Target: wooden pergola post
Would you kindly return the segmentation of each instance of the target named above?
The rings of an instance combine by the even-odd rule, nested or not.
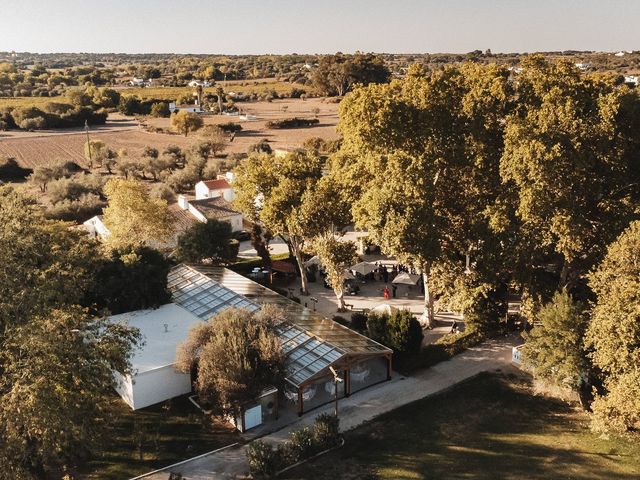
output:
[[[350,368],[348,368],[343,371],[343,378],[345,379],[344,386],[344,396],[349,398],[350,394]]]

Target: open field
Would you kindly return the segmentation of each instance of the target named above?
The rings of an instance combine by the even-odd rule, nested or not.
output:
[[[272,148],[295,148],[311,137],[337,138],[336,127],[338,119],[338,105],[334,103],[326,103],[318,98],[303,100],[298,99],[280,100],[269,102],[249,102],[240,104],[245,112],[258,116],[258,121],[240,121],[237,116],[215,115],[204,116],[205,124],[217,124],[231,121],[241,123],[244,129],[227,146],[224,153],[243,153],[253,144],[265,138],[271,143]],[[86,139],[83,129],[30,132],[6,132],[0,135],[0,157],[15,157],[22,166],[29,168],[58,159],[75,161],[80,164],[84,163],[83,150]],[[152,146],[161,150],[172,143],[186,149],[198,140],[197,132],[187,137],[163,133],[150,133],[143,130],[135,119],[116,114],[111,116],[106,125],[91,130],[91,139],[100,139],[115,150],[126,149],[131,157],[140,154],[145,146]],[[296,116],[314,118],[314,108],[319,108],[318,118],[321,124],[312,127],[283,130],[271,130],[266,128],[266,121]],[[157,118],[149,118],[144,121],[146,125],[170,129],[170,119]]]
[[[312,87],[294,83],[280,81],[274,78],[261,78],[263,79],[232,81],[222,81],[211,87],[204,89],[205,94],[216,94],[217,88],[222,86],[226,94],[232,92],[246,94],[254,93],[259,94],[275,91],[279,94],[288,94],[293,88],[302,89],[310,93],[314,92]],[[194,88],[186,86],[184,87],[145,87],[141,88],[133,87],[116,87],[115,89],[122,95],[136,95],[141,98],[149,98],[167,100],[175,99],[186,94],[190,94],[194,92]]]
[[[239,434],[231,426],[212,422],[209,417],[202,414],[191,404],[185,395],[138,411],[132,411],[115,393],[113,398],[115,414],[110,420],[111,434],[101,455],[91,461],[83,470],[81,478],[101,480],[118,480],[131,477],[173,464],[182,460],[208,452],[239,441]]]
[[[324,480],[345,479],[529,479],[570,479],[574,480],[609,479],[640,479],[640,442],[629,439],[598,437],[587,428],[587,415],[560,401],[533,395],[530,381],[511,375],[482,374],[446,393],[422,400],[393,411],[345,435],[345,447],[287,473],[283,478]]]

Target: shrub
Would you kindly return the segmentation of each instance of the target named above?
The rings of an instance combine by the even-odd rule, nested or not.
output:
[[[248,150],[249,153],[255,152],[260,153],[265,153],[270,154],[272,153],[272,149],[270,145],[269,144],[267,139],[262,139],[262,140],[250,146]]]
[[[43,129],[46,128],[46,120],[42,117],[35,117],[31,118],[27,118],[22,120],[18,123],[19,128],[21,129],[30,131],[31,130]]]
[[[349,326],[349,322],[343,317],[338,315],[334,315],[332,319],[334,321],[340,324],[348,327]]]
[[[422,348],[418,355],[408,356],[403,356],[396,361],[396,367],[404,373],[409,373],[416,370],[428,367],[449,359],[465,350],[474,346],[484,340],[485,336],[479,331],[468,331],[461,334],[446,335],[437,341]]]
[[[367,336],[376,341],[385,345],[389,344],[388,343],[387,330],[387,320],[388,316],[374,313],[370,313],[368,317],[366,322],[366,326]]]
[[[411,312],[407,310],[399,310],[394,312],[390,315],[387,323],[389,346],[400,354],[411,355],[418,353],[420,350],[423,338],[422,328]]]
[[[4,181],[8,182],[25,180],[33,171],[32,169],[24,168],[20,167],[17,162],[15,158],[7,158],[6,160],[0,163],[0,181]]]
[[[351,314],[350,328],[357,331],[361,333],[366,332],[367,328],[367,314],[356,312]]]
[[[313,437],[317,450],[325,450],[337,445],[339,440],[339,419],[334,415],[324,413],[316,417],[313,428]]]
[[[286,119],[270,121],[266,123],[266,127],[270,129],[288,129],[308,127],[318,124],[319,122],[318,118],[308,119],[295,117]]]
[[[291,433],[289,443],[289,450],[290,458],[293,463],[303,460],[310,457],[315,453],[314,434],[313,430],[308,427],[304,427]]]
[[[90,194],[83,194],[76,200],[65,199],[55,204],[46,211],[47,218],[68,221],[74,221],[78,223],[82,223],[92,217],[99,214],[106,205],[106,204],[98,195]]]
[[[150,196],[153,198],[165,200],[169,204],[176,202],[176,195],[174,191],[167,185],[163,183],[159,183],[154,185],[150,192]]]
[[[278,450],[274,450],[271,446],[260,440],[257,440],[250,443],[247,448],[247,455],[249,467],[251,474],[255,476],[264,477],[268,478],[274,476],[276,472],[280,469],[280,460],[281,456]]]
[[[153,103],[150,109],[150,115],[155,117],[159,117],[168,118],[171,113],[168,104],[164,102],[157,102]]]
[[[226,122],[228,123],[223,123],[218,125],[218,127],[226,133],[233,133],[238,132],[242,130],[242,126],[238,123],[232,122]]]

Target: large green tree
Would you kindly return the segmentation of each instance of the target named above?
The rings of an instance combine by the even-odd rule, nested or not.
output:
[[[605,390],[602,395],[598,395],[592,405],[595,427],[600,430],[628,431],[640,429],[640,228],[640,222],[636,221],[609,247],[603,261],[589,277],[589,284],[597,297],[586,337],[587,348],[594,365],[602,371]]]
[[[517,218],[522,222],[522,238],[534,239],[535,247],[528,253],[544,253],[532,256],[545,264],[555,263],[558,287],[573,286],[603,257],[605,247],[626,227],[632,218],[640,190],[637,152],[640,145],[640,103],[637,93],[624,85],[619,85],[614,77],[582,75],[574,65],[566,62],[550,63],[535,55],[522,61],[523,72],[516,78],[518,85],[518,106],[506,120],[505,145],[501,165],[501,177],[516,189]]]
[[[494,227],[496,206],[504,192],[499,175],[504,119],[510,108],[512,95],[507,69],[498,66],[462,65],[428,75],[414,66],[405,79],[356,89],[341,104],[339,129],[343,136],[341,150],[332,159],[332,169],[342,171],[338,179],[355,200],[352,211],[357,226],[367,230],[372,238],[385,252],[417,267],[423,274],[425,286],[425,310],[431,321],[435,312],[431,276],[435,263],[446,259],[464,265],[465,254],[472,253],[479,264],[489,255],[488,250],[496,246]],[[486,273],[501,271],[496,268],[486,268]]]
[[[114,387],[113,368],[126,373],[129,369],[128,358],[138,337],[136,332],[124,326],[89,316],[79,305],[92,281],[93,260],[99,256],[96,244],[78,231],[71,230],[68,224],[46,220],[40,208],[11,189],[0,189],[0,461],[2,478],[29,479],[61,478],[65,470],[83,460],[95,450],[107,426],[105,420],[110,403],[107,395]]]
[[[197,223],[178,237],[178,242],[175,254],[178,259],[183,262],[197,263],[205,260],[209,260],[217,264],[228,262],[236,258],[238,251],[239,243],[233,237],[231,224],[228,222],[211,219],[204,223]]]
[[[110,233],[106,241],[110,247],[116,249],[142,245],[154,242],[161,243],[167,241],[174,231],[174,220],[168,209],[167,202],[163,200],[150,198],[149,194],[144,184],[134,180],[118,179],[110,179],[103,189],[108,201],[108,206],[104,211],[104,223]]]
[[[256,400],[266,387],[281,385],[284,378],[284,357],[279,339],[274,330],[277,323],[283,319],[282,312],[268,307],[259,312],[254,313],[244,310],[231,308],[215,315],[206,322],[192,328],[186,341],[178,346],[176,365],[180,371],[189,372],[197,365],[196,391],[205,404],[219,414],[231,414],[237,417],[242,407]]]
[[[236,192],[235,206],[251,220],[260,222],[272,234],[281,236],[289,245],[298,265],[301,276],[302,291],[306,294],[308,290],[303,255],[305,247],[312,238],[332,228],[332,215],[335,210],[321,200],[327,198],[328,187],[320,187],[323,163],[317,156],[297,152],[279,158],[266,154],[253,154],[235,170],[234,188]]]
[[[537,313],[533,320],[536,325],[531,332],[525,335],[526,345],[524,352],[525,363],[533,367],[534,376],[577,391],[587,379],[590,367],[584,349],[584,337],[588,322],[588,317],[585,305],[573,300],[566,290],[555,294],[549,303],[545,304]]]

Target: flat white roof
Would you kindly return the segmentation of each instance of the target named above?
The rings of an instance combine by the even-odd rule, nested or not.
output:
[[[176,351],[177,346],[187,338],[189,330],[195,325],[202,322],[202,320],[177,304],[171,303],[162,306],[156,309],[142,310],[112,316],[111,320],[115,322],[120,321],[139,329],[143,340],[145,344],[135,350],[131,360],[134,373],[142,373],[164,367],[175,363]],[[165,332],[165,323],[167,327]]]

